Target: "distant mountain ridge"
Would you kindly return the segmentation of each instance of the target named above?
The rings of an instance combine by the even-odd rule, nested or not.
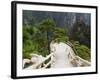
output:
[[[71,27],[73,27],[73,24],[77,21],[83,21],[85,24],[90,26],[90,19],[91,15],[88,13],[79,13],[65,12],[54,12],[40,11],[35,11],[27,10],[23,10],[23,24],[35,24],[40,22],[44,19],[49,18],[53,19],[58,27],[66,26]]]

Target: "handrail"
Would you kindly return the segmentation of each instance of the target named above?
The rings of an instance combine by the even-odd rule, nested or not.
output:
[[[77,58],[84,63],[86,63],[84,64],[90,66],[91,64],[89,61],[85,60],[78,56],[75,57]]]
[[[73,44],[72,43],[68,41],[67,44],[68,45],[73,49],[76,54],[74,54],[76,58],[77,58],[81,61],[88,65],[89,67],[91,64],[92,63],[82,58],[77,55],[76,56],[77,52],[73,46]]]
[[[45,59],[38,63],[34,65],[33,64],[33,68],[37,68],[39,66],[47,60],[54,54],[52,53],[48,55]]]
[[[52,62],[52,60],[50,60],[46,65],[45,64],[43,68],[47,68]]]
[[[66,44],[72,48],[71,50],[74,52],[72,52],[73,54],[72,53],[73,59],[76,59],[77,61],[77,65],[79,66],[83,66],[81,65],[86,66],[90,66],[91,64],[92,63],[82,58],[75,54],[76,53],[78,52],[74,49],[74,48],[72,43],[70,42],[69,42]],[[44,62],[52,57],[54,53],[50,52],[52,53],[50,54],[44,58],[44,59],[37,63],[32,65],[31,67],[35,69],[38,68],[46,68],[51,64],[52,64],[53,59],[52,61],[52,59],[48,61],[49,62],[45,64]],[[42,64],[43,64],[43,65],[42,66]]]

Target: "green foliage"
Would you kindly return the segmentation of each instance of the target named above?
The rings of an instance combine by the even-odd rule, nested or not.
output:
[[[49,40],[57,42],[62,42],[67,43],[68,40],[69,42],[68,30],[62,27],[57,27],[54,21],[50,19],[45,19],[47,20],[44,20],[37,24],[33,25],[23,25],[23,58],[30,58],[30,54],[32,53],[37,54],[44,56],[48,55],[49,53],[49,48],[50,42]],[[69,40],[72,42],[73,46],[77,53],[76,54],[84,59],[88,60],[89,62],[91,57],[90,50],[86,45],[84,45],[79,43],[79,41],[74,41],[77,40],[75,39],[79,37],[85,35],[82,33],[80,31],[80,30],[81,29],[77,29],[79,30],[77,33],[77,30],[75,32],[72,37],[73,37],[72,40]],[[87,37],[89,35],[85,34]],[[76,34],[77,34],[79,36],[77,37]],[[80,32],[81,33],[80,34],[78,33]],[[75,37],[74,35],[75,33]]]
[[[72,30],[71,28],[71,33],[69,37],[70,37],[70,40],[79,41],[80,43],[85,45],[89,47],[90,49],[90,46],[91,42],[90,44],[91,34],[90,36],[91,32],[90,26],[86,25],[85,23],[81,21],[82,22],[77,22],[74,24]]]
[[[58,27],[54,28],[53,35],[53,39],[57,42],[62,42],[66,43],[67,42],[69,38],[68,38],[66,30],[62,28],[56,28]]]
[[[80,43],[77,41],[72,41],[73,45],[73,46],[75,49],[77,53],[76,54],[82,58],[86,60],[90,61],[91,57],[90,49],[85,45],[78,44]]]
[[[56,27],[56,25],[54,21],[50,19],[47,19],[42,21],[38,24],[37,25],[39,26],[34,26],[37,24],[33,25],[27,25],[29,26],[25,25],[23,27],[23,58],[30,58],[30,53],[34,53],[39,54],[45,56],[49,54],[49,47],[50,43],[49,40],[55,40],[57,42],[61,42],[59,41],[65,42],[69,41],[68,40],[67,34],[65,30],[66,29]]]
[[[43,28],[44,30],[48,30],[53,28],[55,26],[55,22],[52,20],[48,18],[48,19],[42,21],[40,24]]]
[[[48,36],[47,32],[51,29],[52,29],[53,25],[54,27],[54,22],[52,20],[48,19],[47,20],[43,20],[40,25],[39,23],[38,26],[28,25],[29,26],[24,25],[23,28],[23,58],[30,58],[30,53],[40,54],[44,56],[48,55],[49,51],[48,50],[49,43],[48,45],[48,40],[47,36]]]

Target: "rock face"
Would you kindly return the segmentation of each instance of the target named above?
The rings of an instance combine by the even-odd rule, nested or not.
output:
[[[31,62],[31,60],[29,59],[23,59],[23,68],[24,68],[26,64],[30,64]]]
[[[53,19],[56,23],[56,25],[60,27],[63,26],[68,26],[73,27],[73,24],[77,21],[81,21],[82,20],[85,24],[90,25],[90,14],[88,13],[79,13],[65,12],[52,12],[42,11],[38,11],[24,10],[23,13],[23,24],[33,24],[41,22],[43,19],[49,18]]]
[[[34,69],[34,65],[38,64],[39,63],[43,60],[44,60],[44,57],[42,55],[32,54],[31,55],[31,59],[23,59],[23,68],[28,69]],[[27,64],[31,64],[29,66],[25,67],[26,65]],[[38,66],[41,67],[41,66],[42,65]]]
[[[54,21],[56,25],[56,27],[59,27],[65,29],[68,35],[71,40],[78,41],[82,44],[84,44],[90,48],[91,42],[91,14],[89,13],[83,13],[67,12],[60,12],[44,11],[37,11],[27,10],[23,10],[23,25],[30,25],[34,26],[32,25],[37,25],[41,23],[41,21],[42,21],[49,18],[50,19]]]

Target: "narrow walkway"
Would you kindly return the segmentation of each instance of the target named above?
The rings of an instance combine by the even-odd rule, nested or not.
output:
[[[83,59],[76,55],[75,54],[73,50],[69,45],[62,42],[58,43],[52,43],[50,44],[51,54],[50,54],[46,57],[40,56],[42,55],[38,55],[34,54],[36,55],[33,54],[31,60],[29,61],[28,59],[26,62],[32,62],[33,64],[27,68],[25,69],[33,69],[44,68],[48,68],[46,67],[51,66],[51,68],[60,68],[75,67],[90,66],[91,65],[90,62],[87,61]],[[45,60],[46,61],[49,60],[49,62],[45,64]],[[24,62],[23,60],[24,64],[22,65],[25,65],[25,60]]]

